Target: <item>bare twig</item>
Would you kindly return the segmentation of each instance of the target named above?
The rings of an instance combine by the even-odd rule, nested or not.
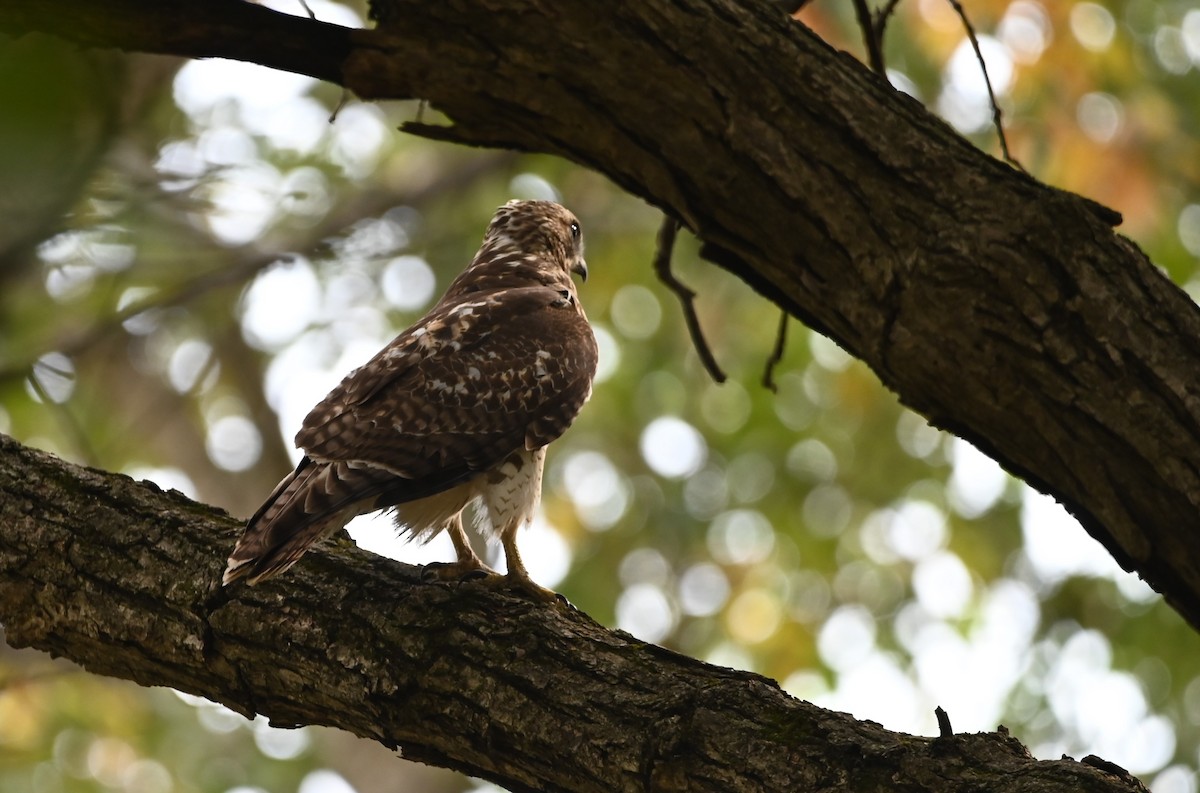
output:
[[[857,21],[863,36],[869,66],[874,72],[886,78],[886,70],[883,52],[883,42],[886,25],[901,0],[890,0],[872,17],[866,0],[853,0]],[[961,20],[982,71],[1003,157],[1006,161],[1024,173],[1024,167],[1011,154],[1003,127],[1002,116],[975,30],[959,0],[947,0]]]
[[[998,134],[1001,149],[1004,160],[1023,172],[1026,172],[1024,168],[1012,155],[1009,149],[1002,122],[1002,115],[993,88],[984,58],[981,51],[975,30],[959,0],[947,0],[960,18],[981,68],[993,114],[993,122]]]
[[[882,43],[885,31],[890,18],[899,4],[900,0],[888,0],[888,2],[876,13],[873,24],[874,31],[876,39]]]
[[[861,31],[870,67],[877,74],[886,79],[886,71],[882,49],[882,37],[872,17],[866,0],[853,0],[857,21]]]
[[[298,0],[300,4],[311,19],[315,21],[318,20],[314,12],[308,4],[307,0]]]
[[[350,99],[351,95],[347,89],[343,88],[336,105],[331,112],[326,123],[334,124],[338,116]]]
[[[727,377],[716,361],[705,339],[696,314],[694,304],[695,292],[678,280],[671,271],[671,260],[675,239],[680,226],[678,222],[672,218],[664,216],[657,240],[657,248],[653,264],[656,273],[661,282],[677,295],[684,313],[685,320],[690,336],[704,366],[715,382],[724,383]]]
[[[767,360],[764,370],[762,381],[762,385],[773,393],[777,393],[778,388],[774,378],[774,373],[777,366],[781,361],[786,347],[786,338],[789,315],[785,310],[781,310],[779,323],[774,346],[771,354]]]

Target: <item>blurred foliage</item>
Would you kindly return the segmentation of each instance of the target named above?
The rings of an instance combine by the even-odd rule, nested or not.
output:
[[[1195,793],[1200,736],[1200,640],[1157,596],[1115,566],[1064,514],[971,449],[901,407],[865,367],[793,321],[773,394],[760,384],[779,318],[776,309],[727,274],[699,260],[694,239],[679,240],[674,272],[696,290],[704,333],[731,381],[718,387],[702,371],[673,296],[654,280],[650,265],[659,216],[597,175],[556,159],[467,150],[397,135],[397,124],[421,112],[414,103],[342,106],[337,88],[240,64],[37,51],[60,44],[0,39],[0,97],[23,112],[1,120],[0,430],[74,460],[155,480],[238,514],[250,514],[296,457],[289,441],[305,412],[341,377],[419,315],[471,257],[493,208],[511,197],[561,197],[584,221],[592,276],[581,294],[603,345],[602,373],[590,405],[549,457],[545,518],[521,543],[534,575],[604,622],[695,656],[772,675],[796,694],[896,729],[934,734],[933,706],[943,705],[960,731],[1007,726],[1040,756],[1099,754],[1143,776],[1160,792]],[[1182,286],[1195,294],[1200,218],[1200,2],[1045,3],[1034,0],[975,0],[967,4],[999,96],[1012,153],[1037,178],[1120,209],[1128,233]],[[0,649],[0,789],[38,791],[303,791],[464,790],[472,784],[454,774],[407,765],[378,746],[327,730],[280,731],[193,699],[88,675],[34,653]],[[976,63],[955,10],[944,0],[905,0],[889,19],[885,51],[890,77],[990,153],[998,150]],[[851,3],[811,2],[800,17],[834,45],[862,55]],[[359,9],[314,1],[319,18],[350,25]],[[436,546],[396,552],[410,562],[450,553]],[[378,521],[355,531],[363,543],[389,533]]]

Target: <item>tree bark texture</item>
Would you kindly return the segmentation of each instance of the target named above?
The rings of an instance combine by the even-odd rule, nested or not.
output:
[[[10,0],[0,7],[0,31],[47,31],[87,44],[187,55],[240,58],[337,82],[368,99],[423,97],[453,120],[450,126],[407,125],[418,134],[475,145],[554,153],[595,169],[684,222],[703,241],[706,255],[866,362],[905,404],[980,447],[1017,475],[1060,500],[1126,569],[1136,570],[1190,622],[1200,628],[1200,430],[1200,311],[1133,244],[1110,229],[1116,213],[1039,183],[977,150],[924,109],[768,3],[757,0],[648,0],[604,5],[586,0],[506,0],[502,2],[375,0],[379,29],[352,31],[231,0],[117,0],[113,2]]]
[[[266,713],[276,725],[324,724],[380,741],[407,757],[489,779],[516,791],[675,791],[787,790],[916,791],[1138,791],[1138,781],[1100,762],[1036,761],[1006,732],[927,738],[904,735],[793,699],[764,677],[708,665],[605,628],[566,606],[539,604],[471,584],[422,583],[418,569],[370,555],[345,541],[311,553],[284,578],[253,588],[219,589],[220,572],[241,524],[220,511],[119,475],[73,466],[0,435],[0,617],[8,642],[68,657],[93,672],[177,689],[209,698],[246,715]]]

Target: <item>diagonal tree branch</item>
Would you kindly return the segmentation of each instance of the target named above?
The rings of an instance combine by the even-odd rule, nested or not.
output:
[[[107,3],[78,0],[50,4],[19,0],[0,6],[0,31],[18,35],[30,32],[50,33],[84,45],[198,58],[217,57],[261,63],[271,67],[334,82],[340,82],[341,65],[351,50],[351,30],[312,19],[285,15],[243,0],[167,0],[160,2],[141,0],[113,0]]]
[[[1002,732],[933,738],[910,737],[793,699],[764,677],[708,665],[603,628],[580,612],[531,602],[473,585],[422,584],[418,570],[339,544],[331,550],[313,552],[285,579],[253,589],[218,590],[222,562],[241,524],[221,512],[122,476],[76,467],[0,435],[0,615],[8,642],[66,656],[93,672],[175,688],[218,701],[243,714],[264,713],[277,725],[321,724],[335,726],[395,748],[406,757],[487,778],[516,791],[768,790],[1075,791],[1137,791],[1136,780],[1073,761],[1033,761],[1018,741]]]

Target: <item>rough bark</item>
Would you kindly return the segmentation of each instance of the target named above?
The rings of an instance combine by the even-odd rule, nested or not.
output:
[[[471,584],[422,583],[417,568],[373,557],[345,542],[312,553],[281,581],[226,592],[218,587],[223,561],[241,524],[221,512],[125,477],[73,466],[0,435],[0,616],[8,642],[71,658],[90,671],[199,694],[247,715],[263,712],[279,725],[325,724],[380,741],[410,758],[487,778],[515,791],[762,790],[944,791],[1144,791],[1121,770],[1086,762],[1033,760],[1017,740],[1003,732],[930,738],[907,736],[793,699],[763,677],[708,665],[605,628],[566,606],[538,604]]]
[[[380,30],[351,31],[230,0],[73,2],[10,0],[0,8],[0,31],[49,31],[84,43],[186,55],[240,58],[341,83],[365,98],[424,97],[454,120],[451,127],[408,126],[416,133],[477,145],[554,153],[594,168],[677,217],[702,239],[708,256],[869,364],[904,403],[984,449],[1010,470],[1060,500],[1125,568],[1137,571],[1196,627],[1200,624],[1200,411],[1194,372],[1200,371],[1200,312],[1132,243],[1110,231],[1115,214],[1083,199],[1049,188],[976,150],[916,102],[893,90],[848,56],[833,50],[772,4],[753,0],[651,0],[613,5],[577,0],[377,1]]]

